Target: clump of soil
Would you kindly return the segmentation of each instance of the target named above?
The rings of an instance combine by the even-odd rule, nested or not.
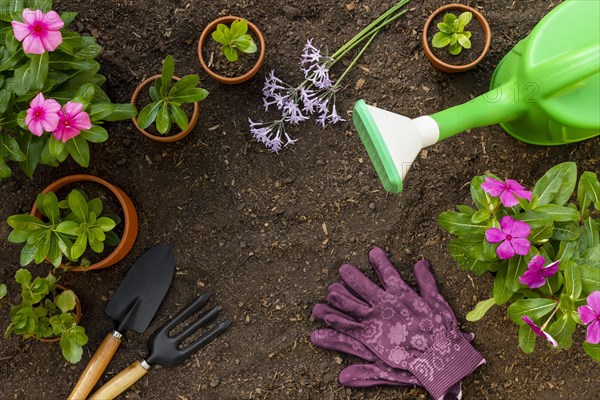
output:
[[[206,40],[202,49],[202,54],[207,66],[214,72],[222,76],[230,78],[241,76],[250,71],[257,62],[261,50],[260,48],[260,44],[255,34],[250,30],[247,32],[257,46],[257,51],[250,54],[238,51],[238,60],[234,62],[230,62],[226,57],[221,50],[222,45],[214,40],[209,36]]]
[[[430,48],[434,56],[446,63],[452,65],[465,65],[474,61],[480,56],[484,49],[485,45],[485,33],[479,21],[473,16],[472,20],[465,26],[465,31],[472,32],[470,37],[471,45],[470,49],[463,48],[459,55],[454,55],[449,52],[449,46],[438,48],[434,47],[431,43],[434,36],[439,30],[436,24],[443,22],[443,17],[448,13],[454,14],[457,18],[463,11],[459,9],[451,9],[446,12],[441,13],[436,16],[429,27],[427,38]]]

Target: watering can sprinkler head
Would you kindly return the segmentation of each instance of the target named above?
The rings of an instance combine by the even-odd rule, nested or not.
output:
[[[498,124],[513,137],[525,143],[546,146],[551,146],[577,142],[597,136],[600,132],[600,34],[588,34],[593,31],[600,33],[600,7],[597,1],[583,1],[566,0],[544,17],[526,38],[521,41],[501,60],[491,79],[490,91],[467,102],[433,114],[412,119],[366,104],[362,99],[356,103],[353,110],[353,122],[386,190],[395,193],[402,191],[404,179],[410,167],[423,148],[468,129]],[[560,47],[554,46],[558,42],[570,44]]]

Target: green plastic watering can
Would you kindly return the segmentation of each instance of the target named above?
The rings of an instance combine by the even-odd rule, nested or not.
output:
[[[513,137],[525,143],[548,146],[577,142],[597,136],[600,131],[600,0],[567,0],[556,7],[541,20],[526,38],[521,41],[501,60],[491,79],[490,91],[466,103],[429,115],[413,119],[368,105],[362,99],[356,103],[353,110],[353,122],[386,190],[395,193],[402,191],[402,182],[410,166],[422,149],[470,128],[498,124]]]

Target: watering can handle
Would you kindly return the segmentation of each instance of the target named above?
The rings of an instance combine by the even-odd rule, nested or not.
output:
[[[436,113],[430,116],[437,122],[439,129],[439,141],[471,128],[492,125],[513,120],[526,113],[531,105],[543,100],[577,88],[585,79],[600,72],[600,45],[594,45],[583,49],[559,56],[538,65],[532,67],[528,73],[523,76],[516,76],[511,80],[492,90],[467,102]],[[535,97],[530,98],[524,97],[526,85],[537,85]]]

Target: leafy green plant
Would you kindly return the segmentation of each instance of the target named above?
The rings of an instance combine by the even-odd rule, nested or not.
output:
[[[234,62],[238,60],[238,51],[249,54],[255,53],[257,51],[257,47],[252,38],[247,32],[248,30],[248,22],[244,19],[240,19],[232,22],[230,26],[223,24],[218,24],[216,30],[211,35],[214,40],[222,45],[221,50],[222,52],[230,62]]]
[[[570,348],[577,325],[588,325],[588,338],[582,347],[595,361],[600,361],[600,345],[591,333],[595,330],[600,331],[600,325],[581,321],[589,319],[581,316],[600,312],[591,299],[600,296],[600,184],[596,174],[588,171],[582,173],[577,182],[577,165],[571,161],[551,167],[529,192],[513,179],[502,181],[490,174],[473,178],[470,188],[475,209],[468,205],[457,205],[458,212],[449,211],[439,214],[439,224],[447,231],[457,237],[450,241],[449,250],[452,257],[462,268],[480,275],[489,270],[495,275],[491,298],[479,302],[467,316],[470,321],[480,320],[492,306],[512,303],[508,308],[508,317],[519,326],[519,347],[527,354],[534,350],[536,335],[546,339],[558,348]]]
[[[73,364],[80,361],[82,354],[82,348],[88,341],[84,328],[78,325],[76,311],[76,296],[72,290],[62,290],[56,286],[57,279],[50,273],[46,278],[36,277],[33,281],[30,272],[25,269],[19,269],[15,275],[15,281],[21,285],[21,303],[13,306],[10,311],[11,322],[4,334],[5,338],[13,333],[21,336],[25,339],[31,338],[40,339],[56,337],[60,337],[60,344],[64,358]]]
[[[34,261],[37,265],[47,259],[56,267],[60,266],[64,257],[73,262],[80,262],[84,265],[89,265],[89,261],[79,260],[84,254],[88,246],[96,253],[102,253],[105,243],[115,247],[119,242],[119,238],[112,230],[120,222],[120,218],[115,215],[102,216],[103,207],[102,202],[99,198],[89,199],[83,190],[75,189],[68,194],[66,199],[59,202],[56,195],[52,192],[38,195],[36,203],[39,211],[46,218],[42,219],[29,214],[20,214],[11,216],[6,220],[13,229],[7,239],[13,243],[25,243],[21,251],[20,260],[21,266],[25,266]]]
[[[449,51],[452,55],[456,55],[460,54],[463,48],[468,49],[472,48],[470,40],[471,36],[471,32],[464,30],[466,26],[472,19],[472,13],[467,11],[460,14],[461,15],[457,18],[454,14],[450,13],[445,14],[443,18],[443,22],[436,24],[439,30],[432,39],[432,45],[436,48],[441,48],[449,46]]]
[[[185,76],[173,84],[174,62],[173,57],[170,55],[165,58],[163,64],[161,77],[156,80],[154,85],[150,86],[149,93],[152,102],[142,108],[137,119],[139,126],[143,129],[148,128],[152,123],[156,122],[156,128],[160,134],[166,134],[170,131],[173,121],[183,131],[187,129],[189,123],[188,118],[181,105],[185,103],[193,103],[202,100],[208,96],[208,91],[202,88],[196,87],[200,80],[198,75],[194,74]]]
[[[0,0],[0,179],[11,177],[12,173],[9,163],[14,162],[31,178],[39,163],[56,167],[70,156],[81,166],[88,167],[90,159],[90,143],[99,143],[108,140],[108,132],[103,126],[104,122],[131,119],[137,112],[132,104],[114,104],[101,88],[106,79],[99,73],[100,64],[95,60],[102,50],[92,36],[84,36],[67,28],[77,15],[72,12],[64,12],[59,15],[51,10],[52,0]],[[74,107],[86,121],[75,129],[59,122],[75,116]],[[46,113],[46,119],[34,108],[40,95],[42,100],[52,103],[55,107],[38,108]],[[22,37],[33,25],[44,27],[37,36]],[[36,43],[40,46],[35,49],[32,43]]]

